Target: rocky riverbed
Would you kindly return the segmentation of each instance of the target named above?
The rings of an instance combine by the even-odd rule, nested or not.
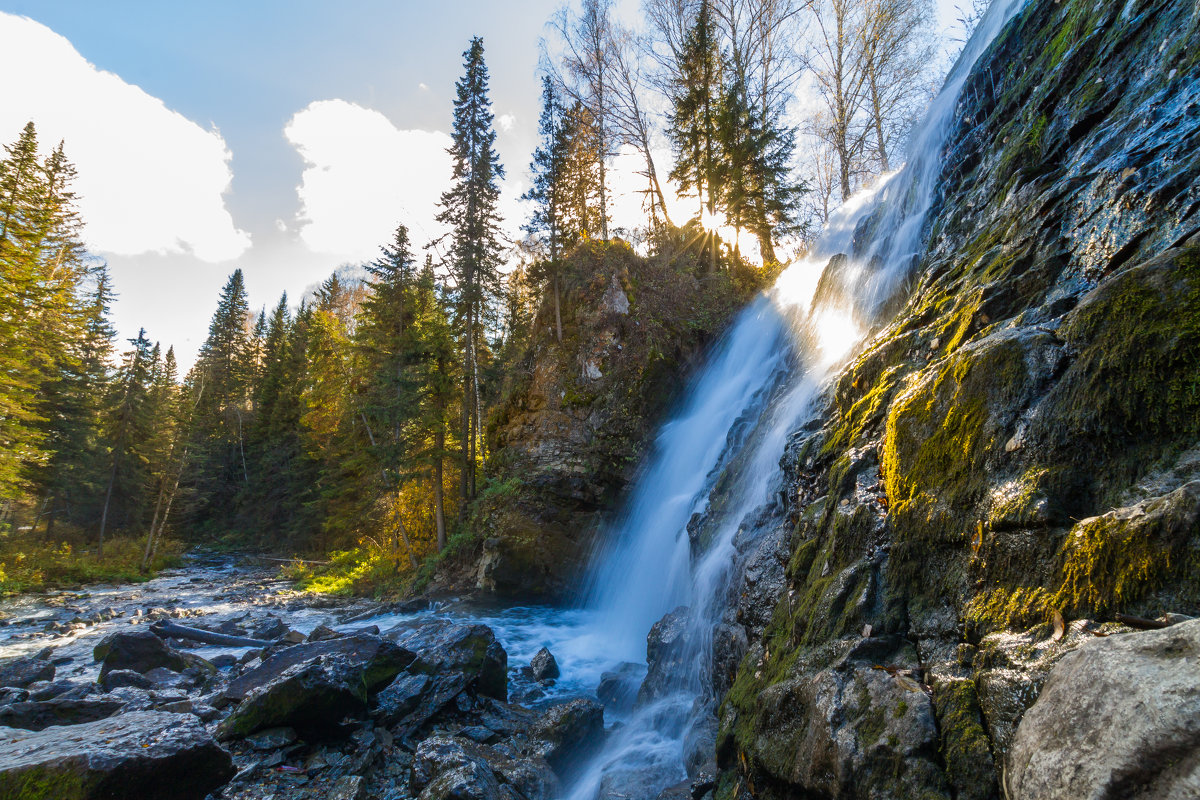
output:
[[[609,698],[608,723],[617,725],[644,672],[634,668],[615,675],[589,638],[584,612],[537,608],[490,609],[423,602],[396,605],[298,594],[269,568],[227,557],[193,556],[187,566],[140,585],[104,586],[11,599],[0,607],[0,796],[20,798],[169,797],[173,800],[216,798],[504,798],[533,800],[561,796],[574,768],[605,739],[605,709],[595,690]]]

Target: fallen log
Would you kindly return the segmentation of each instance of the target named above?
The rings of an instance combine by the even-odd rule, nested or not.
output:
[[[1151,630],[1169,627],[1170,623],[1165,621],[1117,613],[1114,616],[1116,621],[1136,629]]]
[[[237,647],[265,647],[274,643],[270,641],[224,634],[177,624],[163,620],[150,625],[150,630],[162,638],[172,638],[185,639],[211,645]]]

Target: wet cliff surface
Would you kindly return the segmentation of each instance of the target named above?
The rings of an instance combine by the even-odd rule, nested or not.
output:
[[[491,484],[485,488],[469,523],[480,544],[467,556],[462,574],[442,582],[458,591],[479,590],[498,597],[555,600],[569,596],[577,585],[601,521],[630,481],[658,423],[709,343],[719,336],[737,310],[759,286],[762,278],[743,266],[711,275],[694,248],[665,242],[659,255],[644,259],[622,241],[580,243],[560,267],[562,338],[559,342],[551,290],[541,300],[531,344],[505,388],[504,400],[489,418]]]
[[[1065,653],[1121,630],[1127,618],[1200,612],[1200,242],[1190,238],[1200,225],[1200,78],[1197,73],[1197,8],[1184,2],[1091,3],[1031,0],[992,43],[965,83],[944,150],[938,196],[925,224],[927,248],[862,350],[830,383],[816,421],[791,436],[783,462],[788,488],[777,509],[762,513],[768,530],[744,550],[730,610],[714,633],[713,684],[720,696],[717,797],[996,797],[1018,724]],[[858,241],[870,239],[878,213],[859,224]],[[822,282],[836,289],[836,261]]]

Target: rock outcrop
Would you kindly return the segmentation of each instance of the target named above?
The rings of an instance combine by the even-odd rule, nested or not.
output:
[[[145,800],[201,800],[231,778],[234,772],[229,754],[222,750],[198,721],[175,714],[156,712],[133,712],[102,721],[35,732],[0,728],[0,797],[16,800],[105,800],[116,797],[136,797]]]
[[[1190,4],[1153,0],[1109,4],[1072,0],[1029,0],[979,59],[960,96],[945,148],[935,202],[926,223],[927,250],[862,351],[832,382],[815,423],[792,435],[783,463],[789,490],[758,542],[782,531],[782,561],[744,552],[727,617],[715,633],[714,687],[727,688],[719,714],[717,796],[856,798],[918,796],[995,800],[1003,766],[1026,748],[1023,719],[1045,685],[1066,687],[1055,666],[1072,675],[1094,660],[1088,650],[1124,647],[1125,620],[1200,612],[1200,391],[1200,215],[1200,75],[1194,65],[1200,19]],[[1081,688],[1072,714],[1083,731],[1128,701],[1110,681],[1108,712],[1097,695]],[[1029,726],[1049,732],[1072,702],[1061,687]],[[1022,769],[1017,797],[1041,796],[1034,759]],[[869,239],[878,220],[868,216],[855,235],[859,245]],[[837,291],[839,261],[821,285]],[[1184,766],[1160,770],[1168,781]],[[760,596],[755,610],[741,600]]]
[[[1005,784],[1008,800],[1060,800],[1110,797],[1179,800],[1200,796],[1200,620],[1192,620],[1160,630],[1110,636],[1087,643],[1064,656],[1051,671],[1036,703],[1024,714],[1006,758]]]
[[[708,264],[683,242],[661,242],[662,254],[650,259],[640,257],[623,241],[582,243],[562,264],[562,342],[557,339],[552,296],[544,298],[536,319],[532,343],[518,372],[510,378],[501,403],[488,421],[495,479],[483,491],[472,526],[480,540],[468,556],[458,585],[509,598],[559,599],[570,591],[588,553],[599,521],[628,482],[658,423],[694,361],[721,332],[741,304],[756,292],[765,276],[743,267],[708,276]]]

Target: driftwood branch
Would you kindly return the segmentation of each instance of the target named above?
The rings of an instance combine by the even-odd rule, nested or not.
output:
[[[1131,627],[1139,629],[1160,629],[1168,627],[1170,623],[1158,620],[1116,613],[1115,616],[1116,621]]]
[[[163,620],[150,625],[150,630],[161,637],[185,639],[211,645],[238,647],[265,647],[274,643],[270,641],[224,634],[181,625]]]

